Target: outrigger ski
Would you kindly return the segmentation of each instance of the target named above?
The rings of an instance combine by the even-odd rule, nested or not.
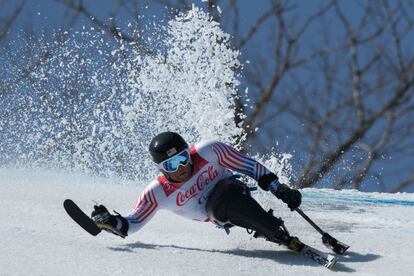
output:
[[[94,236],[98,235],[102,230],[104,230],[124,238],[127,237],[117,229],[113,228],[109,225],[96,223],[88,216],[70,199],[66,199],[63,204],[66,211],[71,218],[80,226],[89,233]]]
[[[63,204],[66,211],[71,218],[80,226],[89,233],[94,236],[98,235],[101,231],[101,230],[96,223],[79,208],[72,200],[68,199],[66,199]]]

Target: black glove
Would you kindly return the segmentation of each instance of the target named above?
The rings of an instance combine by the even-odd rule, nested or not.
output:
[[[300,206],[301,202],[302,195],[301,194],[298,190],[294,189],[290,189],[287,185],[283,184],[279,184],[278,188],[275,193],[276,197],[283,201],[283,202],[287,204],[291,211],[295,211],[293,210]]]
[[[292,212],[296,208],[300,206],[301,202],[301,194],[298,190],[294,189],[290,189],[286,184],[282,184],[278,181],[278,177],[273,173],[269,173],[260,177],[258,181],[258,184],[263,190],[268,191],[270,190],[276,197],[280,199],[285,203],[286,203]]]
[[[115,216],[110,214],[106,207],[102,205],[94,205],[94,210],[91,215],[92,220],[97,224],[99,228],[120,236],[124,238],[127,234],[129,225],[127,220],[120,215],[119,214]]]

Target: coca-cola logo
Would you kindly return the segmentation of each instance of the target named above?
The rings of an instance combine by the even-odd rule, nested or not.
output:
[[[182,206],[188,202],[191,199],[195,197],[209,185],[218,175],[218,171],[213,168],[213,166],[209,166],[206,170],[201,172],[198,176],[196,181],[187,191],[178,193],[176,199],[176,203],[178,206]]]

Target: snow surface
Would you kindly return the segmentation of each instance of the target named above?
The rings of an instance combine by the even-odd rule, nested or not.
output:
[[[331,235],[351,246],[347,255],[341,257],[334,273],[295,253],[263,240],[253,239],[242,229],[234,229],[229,236],[209,223],[194,222],[163,211],[159,212],[141,231],[124,239],[105,233],[93,237],[76,225],[66,214],[62,205],[64,199],[71,198],[89,213],[95,200],[124,214],[130,211],[145,183],[133,183],[114,179],[93,178],[85,175],[61,173],[53,171],[10,169],[0,169],[0,216],[1,226],[0,275],[291,275],[347,275],[351,273],[358,275],[411,275],[414,270],[413,260],[414,194],[369,194],[352,191],[313,190],[309,189],[303,190],[304,195],[303,210]],[[275,214],[284,218],[287,226],[291,233],[298,236],[305,242],[325,252],[329,251],[320,243],[320,235],[297,214],[291,212],[280,202],[268,194],[258,193],[255,197],[266,206],[275,209]]]

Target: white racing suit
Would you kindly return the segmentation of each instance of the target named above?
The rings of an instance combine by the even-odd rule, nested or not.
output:
[[[129,225],[128,234],[136,232],[152,218],[158,210],[165,209],[189,219],[204,222],[211,221],[219,225],[224,225],[228,223],[255,230],[270,239],[274,234],[274,230],[280,226],[281,222],[265,211],[261,207],[250,195],[245,185],[239,181],[233,176],[233,172],[241,173],[258,180],[261,176],[271,173],[268,169],[258,162],[241,154],[233,148],[223,143],[215,141],[211,142],[202,142],[190,147],[190,151],[193,168],[192,178],[183,183],[174,183],[161,176],[152,181],[139,198],[132,212],[126,218]]]

